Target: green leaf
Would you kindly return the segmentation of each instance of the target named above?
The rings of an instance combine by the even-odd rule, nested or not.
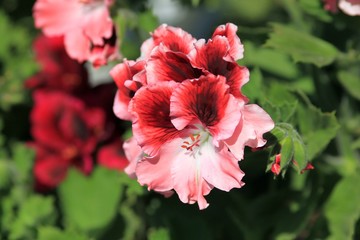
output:
[[[84,236],[79,233],[67,231],[66,232],[62,231],[61,230],[54,227],[46,226],[44,227],[40,227],[38,230],[38,240],[88,240],[90,239],[85,236]]]
[[[195,7],[199,6],[200,2],[200,0],[191,0],[192,6]]]
[[[18,214],[16,218],[12,224],[10,230],[10,239],[33,239],[35,233],[35,229],[37,226],[44,225],[52,224],[54,221],[56,216],[52,197],[46,197],[38,195],[32,195],[25,201],[19,206],[19,210]]]
[[[299,4],[303,11],[304,11],[310,15],[311,15],[322,21],[326,22],[330,22],[332,21],[332,17],[329,13],[329,12],[325,10],[324,6],[323,1],[319,0],[300,0],[299,3]]]
[[[281,169],[283,169],[288,166],[291,162],[293,158],[294,153],[294,149],[292,136],[289,136],[285,138],[280,142],[281,148],[280,155],[281,153],[281,159],[280,163]]]
[[[267,72],[272,73],[281,77],[288,78],[290,79],[295,78],[299,75],[299,71],[296,65],[292,62],[290,60],[289,56],[277,50],[266,48],[262,46],[257,46],[253,43],[245,40],[244,45],[245,53],[245,57],[239,62],[241,65],[250,66],[254,66],[259,68]],[[250,84],[251,82],[253,73],[249,75],[251,79]]]
[[[34,150],[30,148],[23,143],[14,143],[12,146],[12,152],[13,158],[17,172],[18,172],[17,179],[22,182],[26,182],[29,183],[32,178],[32,170],[35,154]]]
[[[337,76],[339,80],[342,85],[350,95],[358,100],[360,100],[360,78],[359,76],[347,71],[341,71],[339,72],[338,72]]]
[[[171,240],[169,231],[165,228],[159,228],[157,229],[150,229],[148,233],[148,240]]]
[[[251,71],[250,76],[250,81],[242,87],[241,92],[246,96],[252,101],[263,98],[264,94],[264,91],[262,90],[263,86],[263,77],[260,69],[256,67]]]
[[[273,27],[273,31],[270,35],[270,38],[266,41],[266,46],[271,47],[285,53],[289,54],[294,60],[296,62],[312,63],[319,67],[322,67],[330,64],[334,61],[338,54],[338,50],[331,44],[323,40],[313,36],[307,33],[298,31],[291,27],[280,24],[274,23],[270,25]]]
[[[66,179],[59,187],[59,193],[60,201],[64,214],[66,225],[84,231],[92,236],[99,234],[112,221],[116,214],[119,201],[123,191],[123,187],[120,183],[119,174],[117,171],[110,170],[100,167],[96,167],[91,176],[85,176],[76,170],[71,168]]]
[[[306,154],[306,148],[300,137],[294,138],[293,142],[294,146],[294,161],[297,163],[292,165],[296,168],[296,169],[298,173],[302,173],[301,172],[306,166],[308,162],[308,160]]]
[[[353,240],[356,221],[360,218],[360,188],[357,186],[360,181],[360,175],[358,171],[352,175],[346,177],[340,180],[340,182],[336,185],[327,202],[325,206],[325,215],[327,219],[330,235],[327,239],[330,240],[336,240],[340,239],[345,240]]]
[[[150,11],[145,11],[147,12],[142,12],[142,13],[138,15],[139,27],[147,33],[151,32],[158,27],[159,23],[159,21],[157,17]]]
[[[311,105],[299,107],[298,114],[298,118],[300,131],[307,149],[308,159],[311,160],[318,154],[323,151],[330,141],[335,137],[339,127],[336,117],[334,112],[330,113],[324,113],[320,110]]]

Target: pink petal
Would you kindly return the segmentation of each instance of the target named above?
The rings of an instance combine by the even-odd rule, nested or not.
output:
[[[233,188],[239,188],[245,184],[241,181],[244,175],[244,174],[239,167],[238,162],[230,152],[229,152],[227,147],[223,146],[221,148],[217,148],[213,146],[211,141],[206,141],[201,147],[199,158],[201,157],[201,162],[202,176],[208,183],[217,188],[224,191],[229,191]]]
[[[128,106],[131,99],[137,90],[141,87],[141,83],[132,80],[139,72],[143,70],[145,62],[141,61],[137,62],[124,60],[124,62],[115,66],[110,72],[110,74],[114,80],[118,87],[118,91],[115,97],[114,102],[113,109],[116,116],[121,119],[126,120],[131,120],[132,117],[128,110]],[[128,80],[130,83],[125,84]]]
[[[134,137],[131,137],[131,138],[125,141],[123,145],[123,147],[125,155],[129,162],[129,164],[124,170],[130,177],[135,178],[136,178],[136,176],[135,172],[137,164],[143,157],[143,152]]]
[[[166,181],[170,181],[168,177],[171,176],[171,182],[172,186],[177,193],[179,197],[182,202],[192,204],[197,202],[200,209],[205,209],[209,205],[204,197],[206,195],[208,195],[213,187],[204,180],[202,176],[201,167],[202,167],[199,159],[196,159],[190,154],[182,148],[180,146],[184,140],[180,138],[178,138],[173,140],[164,146],[161,151],[159,155],[163,161],[169,161],[169,165],[165,166],[167,168],[166,177],[167,175]],[[154,173],[154,179],[156,176]]]
[[[340,0],[338,4],[339,8],[345,13],[348,15],[353,16],[355,16],[360,15],[360,1],[355,1],[353,0],[352,2],[349,0]]]
[[[60,0],[37,0],[33,8],[35,23],[36,28],[42,28],[45,34],[50,36],[67,34],[66,33],[75,29],[79,30],[78,28],[82,25],[83,11],[83,5],[80,1],[74,0],[66,0],[68,1]]]
[[[147,80],[149,84],[156,83],[160,81],[174,81],[181,82],[187,79],[191,79],[200,77],[201,71],[192,67],[189,60],[185,54],[178,52],[171,52],[166,50],[163,45],[159,45],[161,46],[155,48],[150,58],[148,59],[146,67]]]
[[[85,6],[91,8],[93,8],[83,17],[82,22],[83,20],[83,25],[82,29],[85,35],[90,38],[91,42],[95,45],[104,45],[104,39],[110,38],[112,34],[113,30],[113,24],[111,19],[109,15],[109,9],[103,4],[99,6]],[[91,3],[94,5],[99,3]]]
[[[243,58],[244,47],[243,46],[239,38],[236,33],[238,28],[237,26],[231,23],[227,23],[226,25],[222,25],[218,26],[214,32],[212,37],[219,36],[225,36],[227,39],[229,43],[230,47],[229,53],[228,53],[230,57],[229,61],[236,61]]]
[[[91,43],[89,39],[78,29],[68,32],[65,36],[64,41],[65,47],[67,52],[70,57],[79,61],[79,62],[86,61],[90,56],[90,51]]]
[[[170,97],[174,89],[178,85],[174,82],[161,82],[155,85],[148,85],[143,87],[138,90],[130,103],[129,110],[134,115],[133,124],[133,132],[134,136],[145,153],[151,156],[156,155],[161,146],[168,141],[175,138],[179,135],[179,131],[174,127],[170,120]]]
[[[234,156],[238,159],[242,159],[243,157],[244,147],[247,146],[254,148],[260,147],[266,144],[266,140],[261,136],[265,133],[273,129],[274,127],[274,123],[270,116],[261,108],[258,105],[252,104],[248,105],[245,105],[242,111],[243,117],[242,121],[240,121],[235,130],[233,135],[229,139],[225,140],[225,144],[227,145]]]
[[[191,123],[201,122],[204,128],[208,129],[212,136],[217,140],[229,138],[232,135],[235,128],[241,117],[240,107],[234,97],[229,94],[229,86],[225,84],[225,78],[220,76],[216,77],[212,75],[199,77],[199,80],[190,81],[190,80],[185,81],[176,88],[171,98],[170,113],[172,123],[179,130],[183,129]]]

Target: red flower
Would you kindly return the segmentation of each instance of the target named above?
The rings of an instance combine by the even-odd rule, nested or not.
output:
[[[83,65],[69,58],[65,51],[63,41],[63,37],[51,37],[51,38],[41,35],[34,42],[33,47],[36,59],[40,66],[40,72],[26,81],[25,86],[29,88],[41,88],[58,90],[62,90],[68,92],[77,93],[85,89],[89,88],[87,78],[87,73]]]
[[[273,163],[271,167],[271,171],[276,175],[279,175],[280,173],[281,168],[280,164],[281,158],[281,154],[277,154],[275,157],[275,161]]]
[[[98,165],[99,164],[110,169],[115,169],[121,171],[123,171],[125,167],[127,167],[129,163],[126,157],[125,156],[122,145],[123,145],[122,141],[119,140],[103,146],[99,149],[97,156]]]
[[[92,168],[92,160],[91,155],[94,151],[96,146],[103,136],[105,120],[105,115],[102,110],[94,108],[87,108],[82,101],[61,92],[55,92],[38,90],[34,92],[34,107],[31,113],[31,132],[35,142],[33,144],[37,152],[35,167],[35,177],[41,184],[50,187],[56,186],[64,177],[68,167],[72,165],[77,167],[85,173],[89,173]]]

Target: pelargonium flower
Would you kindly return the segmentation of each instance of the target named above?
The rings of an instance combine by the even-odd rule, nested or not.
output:
[[[114,42],[114,38],[116,39],[115,29],[108,9],[112,2],[111,0],[37,0],[33,9],[35,22],[35,26],[42,29],[46,36],[64,36],[66,50],[70,57],[80,61],[92,60],[96,66],[104,63],[104,59],[113,58],[117,57],[117,46]]]
[[[63,37],[48,37],[41,35],[34,40],[33,49],[35,53],[36,60],[40,66],[40,72],[25,81],[25,85],[27,88],[36,89],[45,89],[62,90],[71,93],[79,93],[79,92],[89,88],[87,74],[86,70],[83,65],[72,59],[66,54]]]
[[[241,92],[241,88],[249,79],[249,73],[247,69],[238,65],[235,61],[243,57],[243,47],[236,33],[237,27],[231,23],[218,27],[208,41],[195,39],[181,29],[163,25],[156,29],[151,37],[142,46],[142,56],[135,62],[125,62],[115,67],[111,73],[119,88],[114,105],[121,106],[121,111],[115,112],[120,118],[132,121],[133,137],[123,145],[130,163],[126,170],[142,184],[155,191],[165,194],[175,191],[183,203],[198,203],[200,210],[205,208],[209,205],[204,197],[215,187],[228,192],[233,188],[239,188],[243,185],[242,178],[245,174],[239,169],[238,161],[243,159],[245,145],[254,148],[265,146],[266,142],[261,135],[275,127],[273,121],[265,111],[255,104],[247,104],[248,100]],[[138,63],[142,68],[135,68]]]
[[[101,109],[95,108],[89,108],[80,100],[62,92],[38,90],[34,92],[34,107],[30,115],[31,125],[31,132],[34,139],[33,146],[35,146],[37,154],[35,166],[35,175],[41,184],[50,187],[54,187],[63,179],[68,167],[73,166],[77,167],[86,174],[90,172],[92,168],[92,155],[98,142],[102,139],[104,131],[105,115]],[[56,177],[51,173],[55,172]]]
[[[335,13],[340,9],[346,14],[352,16],[359,16],[360,14],[360,0],[323,0],[325,4],[325,9],[327,10]]]

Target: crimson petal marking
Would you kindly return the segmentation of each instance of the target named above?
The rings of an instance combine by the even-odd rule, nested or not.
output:
[[[170,120],[170,97],[174,89],[178,84],[172,81],[170,82],[161,82],[155,85],[147,85],[138,90],[130,103],[129,111],[134,114],[133,127],[133,132],[134,136],[145,153],[151,156],[155,155],[163,144],[180,135],[180,132],[173,125]]]
[[[146,70],[147,76],[147,80],[149,84],[154,83],[161,81],[169,81],[173,80],[177,82],[181,82],[187,79],[197,78],[201,75],[201,71],[192,67],[189,60],[185,54],[179,52],[177,53],[168,51],[161,45],[156,48],[147,63]]]
[[[243,58],[244,47],[243,46],[241,42],[239,37],[236,34],[238,27],[235,25],[231,23],[227,23],[226,25],[221,25],[216,28],[214,32],[212,37],[218,36],[218,35],[226,37],[229,43],[230,47],[229,53],[230,59],[226,59],[229,61],[236,61]]]
[[[245,102],[248,102],[248,99],[242,94],[241,90],[242,86],[246,84],[249,80],[249,70],[245,67],[239,66],[238,64],[234,63],[228,63],[227,71],[224,75],[226,79],[226,83],[230,86],[230,93],[236,98],[241,99]]]
[[[206,72],[214,73],[212,74],[217,75],[223,75],[226,70],[228,62],[223,59],[228,54],[229,48],[229,44],[225,36],[216,36],[212,39],[210,39],[206,44],[204,39],[199,40],[195,43],[195,47],[188,55],[189,58],[193,67],[201,69]]]
[[[229,86],[225,84],[225,78],[220,76],[209,75],[200,77],[199,80],[187,80],[180,84],[174,92],[171,98],[170,112],[171,120],[175,127],[180,130],[185,128],[188,124],[194,124],[200,121],[206,129],[210,132],[214,139],[219,140],[229,138],[232,134],[241,117],[240,106],[232,95],[229,94]]]

